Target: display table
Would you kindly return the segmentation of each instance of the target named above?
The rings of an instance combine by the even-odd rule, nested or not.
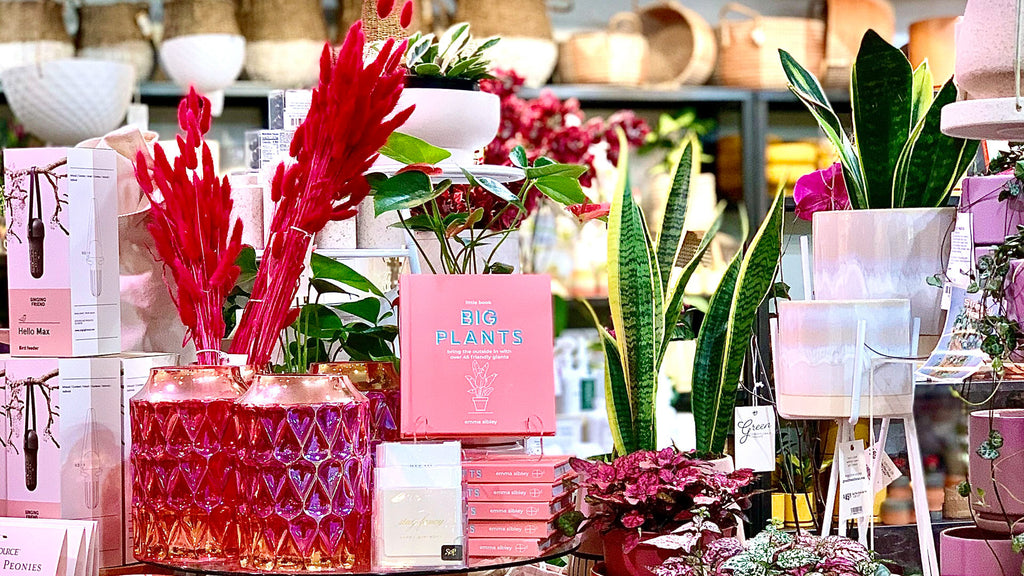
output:
[[[341,571],[316,571],[317,575],[344,574],[348,576],[366,576],[400,574],[404,576],[430,576],[495,570],[548,561],[565,556],[577,550],[579,546],[579,537],[568,540],[550,549],[539,557],[521,558],[471,558],[466,567],[457,566],[434,568],[419,568],[399,569],[380,572],[347,570]],[[290,575],[307,573],[299,571],[290,571],[270,572],[243,568],[236,563],[226,564],[209,563],[200,565],[189,565],[159,562],[143,563],[143,566],[159,567],[161,573],[171,569],[175,574],[188,575],[221,575],[225,576],[248,575],[266,575],[275,574]]]

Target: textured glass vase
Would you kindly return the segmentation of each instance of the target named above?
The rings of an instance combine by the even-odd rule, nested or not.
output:
[[[372,489],[372,465],[369,436],[368,401],[341,377],[324,375],[260,375],[237,403],[242,436],[239,457],[242,481],[243,507],[240,513],[243,538],[240,561],[244,568],[271,571],[355,570],[369,566]]]
[[[315,374],[340,375],[347,376],[356,389],[363,393],[369,401],[370,435],[372,443],[399,441],[400,405],[400,378],[392,362],[363,362],[353,361],[348,362],[316,363],[311,366],[311,371]]]
[[[237,366],[188,366],[153,369],[145,387],[130,400],[132,445],[130,459],[133,488],[132,511],[135,557],[140,560],[197,563],[228,561],[238,558],[239,538],[236,513],[239,502],[239,479],[235,463],[237,442],[239,435],[234,402],[243,390]]]

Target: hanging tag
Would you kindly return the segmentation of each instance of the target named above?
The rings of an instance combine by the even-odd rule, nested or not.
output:
[[[774,471],[776,464],[776,452],[775,415],[774,408],[770,406],[735,407],[734,426],[736,468],[751,468],[756,472],[765,472]]]
[[[129,126],[134,126],[144,132],[149,130],[149,109],[148,105],[140,103],[130,103],[127,113],[125,124]]]
[[[970,283],[970,275],[974,267],[973,214],[966,212],[958,212],[953,230],[950,237],[950,254],[946,272],[947,279],[956,286],[964,288],[968,287]]]
[[[874,494],[876,494],[882,490],[902,475],[898,468],[884,450],[880,450],[880,445],[877,443],[868,449],[868,458],[871,465],[868,469],[868,475],[870,476],[877,458],[882,458],[878,465],[878,474],[873,483]]]
[[[840,457],[839,520],[841,524],[853,519],[867,518],[871,515],[872,509],[869,491],[870,487],[863,440],[842,443]]]

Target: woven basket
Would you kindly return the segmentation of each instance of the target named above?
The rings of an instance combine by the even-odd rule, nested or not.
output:
[[[933,18],[912,23],[909,28],[909,58],[915,69],[924,59],[928,60],[935,86],[940,86],[953,76],[955,65],[955,28],[960,16]]]
[[[482,37],[495,36],[514,36],[553,39],[552,27],[545,0],[517,0],[513,2],[506,0],[458,0],[455,16],[455,22],[469,22],[474,36]]]
[[[606,31],[587,32],[573,35],[563,46],[560,55],[559,70],[562,81],[569,83],[593,83],[623,85],[639,85],[645,83],[649,51],[648,42],[640,32],[640,18],[633,12],[623,12],[613,16]]]
[[[136,79],[147,80],[152,73],[154,66],[154,50],[142,27],[149,17],[149,5],[145,3],[124,2],[120,3],[100,5],[82,5],[79,11],[80,24],[78,56],[83,58],[121,62],[131,65],[136,71]]]
[[[823,84],[827,87],[846,88],[849,84],[851,68],[856,57],[863,36],[870,28],[891,43],[894,33],[895,21],[894,10],[888,0],[825,0],[826,37]]]
[[[241,35],[236,15],[236,4],[231,0],[166,0],[164,6],[164,30],[163,39],[167,40],[181,36],[203,34],[222,34]]]
[[[239,17],[242,31],[246,38],[246,51],[245,68],[251,78],[281,87],[308,87],[314,83],[319,74],[319,56],[328,37],[326,24],[320,0],[243,0]]]
[[[0,71],[24,65],[58,59],[71,58],[74,54],[74,45],[64,26],[61,4],[48,0],[24,2],[0,1]]]
[[[824,55],[825,25],[823,21],[813,19],[785,17],[766,17],[748,7],[731,1],[723,7],[720,16],[719,31],[720,35],[719,80],[721,84],[748,88],[781,90],[787,87],[787,80],[779,60],[778,49],[785,49],[808,70],[817,75],[821,74]],[[730,20],[726,18],[731,14],[738,14],[747,18],[742,20]]]
[[[338,43],[342,42],[346,33],[356,20],[362,19],[364,30],[368,41],[375,41],[390,37],[399,38],[404,38],[418,31],[426,29],[424,16],[430,12],[423,12],[429,9],[430,0],[414,0],[414,8],[412,22],[407,30],[401,28],[399,21],[402,9],[405,0],[396,0],[393,12],[382,21],[377,15],[376,6],[376,0],[339,0],[338,21]]]
[[[706,82],[714,72],[718,49],[717,42],[713,28],[697,13],[673,0],[668,0],[645,6],[639,9],[642,31],[649,44],[649,60],[646,82],[653,84],[677,85],[690,84],[698,85]]]

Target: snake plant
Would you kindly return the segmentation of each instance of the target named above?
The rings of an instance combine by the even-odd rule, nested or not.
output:
[[[853,209],[945,206],[951,192],[974,158],[979,142],[944,136],[940,130],[941,107],[956,100],[956,89],[951,78],[933,95],[933,77],[926,60],[915,70],[900,50],[870,30],[863,37],[851,74],[851,93],[853,138],[847,135],[817,79],[784,50],[780,50],[781,63],[789,82],[790,89],[811,112],[823,132],[835,148],[842,164],[845,182]]]
[[[676,328],[682,312],[684,290],[721,224],[722,208],[688,261],[683,266],[676,266],[684,241],[683,225],[694,164],[695,145],[692,141],[684,146],[673,180],[658,239],[652,239],[642,213],[633,198],[628,181],[628,159],[624,142],[618,169],[618,181],[608,220],[608,272],[609,298],[614,334],[603,328],[594,315],[605,354],[605,379],[607,410],[617,456],[657,448],[656,399],[657,377],[669,343],[678,336]],[[698,424],[698,450],[705,455],[717,455],[723,451],[725,434],[718,434],[722,424],[730,424],[737,385],[756,310],[770,288],[781,249],[782,199],[777,195],[771,212],[746,252],[739,253],[711,301],[709,313],[698,336],[698,359],[694,367],[694,411]]]

